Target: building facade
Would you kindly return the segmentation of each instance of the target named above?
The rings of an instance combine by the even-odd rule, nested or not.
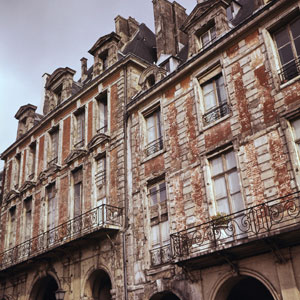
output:
[[[153,0],[155,35],[146,25],[131,18],[115,17],[115,31],[99,38],[89,51],[93,58],[92,66],[88,68],[86,58],[81,58],[81,77],[78,82],[73,79],[75,71],[69,68],[59,68],[51,74],[45,74],[45,91],[43,115],[37,114],[35,106],[28,104],[21,107],[16,114],[19,123],[16,141],[0,155],[5,162],[1,208],[0,277],[0,299],[44,300],[53,299],[197,300],[271,299],[280,300],[300,299],[300,194],[300,147],[300,0],[198,0],[189,16],[179,3],[165,0]]]

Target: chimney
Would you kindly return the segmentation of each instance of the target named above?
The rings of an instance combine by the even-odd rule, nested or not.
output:
[[[187,38],[186,34],[179,29],[187,17],[185,10],[185,8],[180,5],[175,1],[172,3],[166,0],[153,0],[153,4],[155,25],[156,41],[157,52],[158,62],[162,55],[176,55],[187,42]]]
[[[115,31],[121,38],[122,43],[124,44],[128,41],[130,36],[129,31],[128,20],[119,15],[115,18]]]
[[[83,57],[80,59],[81,63],[81,84],[87,77],[87,59],[84,57]]]

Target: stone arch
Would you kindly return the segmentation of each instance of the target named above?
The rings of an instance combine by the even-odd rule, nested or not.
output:
[[[226,300],[235,299],[234,297],[239,291],[239,289],[245,285],[248,287],[252,286],[254,288],[264,295],[261,299],[272,300],[279,300],[282,298],[278,294],[273,286],[265,277],[258,273],[254,271],[250,270],[241,270],[239,275],[232,275],[232,273],[228,273],[219,279],[211,290],[210,300]],[[258,294],[255,297],[256,300],[260,300]],[[245,289],[242,290],[245,292]],[[251,289],[250,287],[250,293]]]
[[[41,276],[37,276],[34,280],[32,286],[29,298],[29,300],[55,300],[55,293],[60,287],[60,283],[56,275],[51,272],[47,272]]]
[[[87,278],[85,282],[83,299],[88,298],[86,299],[105,300],[109,300],[113,299],[111,291],[113,288],[112,282],[108,272],[103,268],[98,268],[100,269],[91,269]]]
[[[166,76],[166,70],[162,68],[155,66],[150,66],[141,73],[139,80],[139,84],[142,88],[144,90],[150,87],[154,84],[159,81]]]
[[[164,292],[155,293],[155,294],[151,296],[150,300],[181,300],[174,292],[168,291],[162,291]]]

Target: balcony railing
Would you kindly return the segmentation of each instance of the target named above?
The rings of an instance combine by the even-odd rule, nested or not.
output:
[[[32,258],[56,248],[94,232],[98,231],[101,229],[113,229],[118,230],[122,225],[122,208],[112,206],[104,204],[60,225],[18,245],[0,254],[0,270],[2,270]]]
[[[251,207],[219,219],[210,221],[183,231],[171,235],[171,240],[173,256],[180,260],[184,260],[189,257],[198,257],[222,249],[227,249],[239,245],[273,236],[287,231],[291,232],[294,229],[298,228],[300,219],[300,210],[299,206],[300,200],[300,192],[292,194]]]
[[[154,266],[156,266],[170,262],[172,258],[171,249],[171,245],[167,245],[162,247],[150,250],[151,261],[151,265]]]
[[[161,137],[157,139],[147,145],[146,151],[146,155],[149,156],[161,150],[162,148],[163,150],[163,138]]]
[[[283,66],[279,71],[279,75],[281,83],[284,83],[290,80],[299,75],[300,75],[300,57],[297,57],[297,58]]]
[[[211,110],[203,115],[203,121],[204,125],[207,125],[219,119],[228,114],[229,114],[230,109],[227,103],[223,103],[223,104]]]

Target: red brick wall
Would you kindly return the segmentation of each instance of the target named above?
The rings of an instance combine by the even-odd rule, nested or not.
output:
[[[111,132],[115,131],[116,130],[118,125],[117,114],[118,99],[117,92],[117,86],[116,84],[111,87],[110,108],[111,109],[110,116],[110,128]]]
[[[59,208],[59,224],[66,222],[69,216],[68,217],[69,207],[69,203],[68,199],[69,193],[69,180],[68,176],[65,176],[60,179],[60,189],[58,202]]]

